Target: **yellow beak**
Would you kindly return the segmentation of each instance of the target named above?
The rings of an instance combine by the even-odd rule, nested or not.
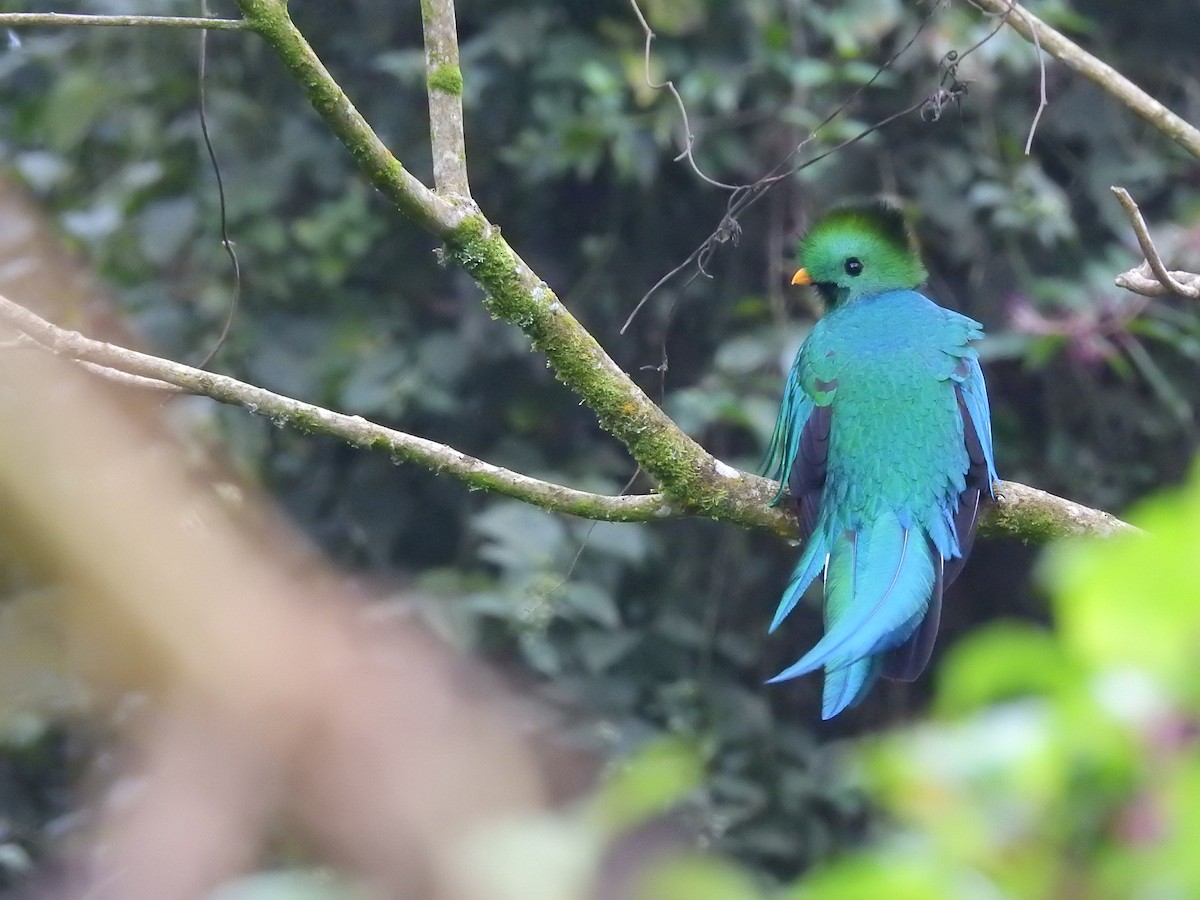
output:
[[[791,285],[808,285],[812,284],[812,280],[808,272],[804,268],[800,268],[794,275],[791,280]]]

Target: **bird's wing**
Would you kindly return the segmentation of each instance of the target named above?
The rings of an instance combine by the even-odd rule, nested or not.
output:
[[[769,630],[773,632],[796,605],[802,595],[824,566],[828,552],[820,534],[816,534],[826,482],[828,450],[832,419],[831,394],[823,398],[823,406],[804,389],[801,376],[804,356],[800,354],[788,378],[763,472],[781,482],[775,501],[776,505],[786,496],[794,506],[805,549],[781,600]]]
[[[965,486],[957,498],[957,505],[953,513],[953,522],[960,552],[959,556],[946,560],[943,576],[945,586],[951,584],[960,572],[971,549],[983,500],[993,496],[993,485],[997,478],[994,461],[989,403],[982,371],[977,358],[972,354],[961,359],[954,375],[956,397],[963,428],[963,437],[968,457],[968,469],[965,476]]]
[[[788,487],[793,461],[799,452],[802,433],[815,407],[813,399],[804,391],[799,374],[800,362],[799,357],[785,382],[784,393],[764,462],[759,468],[765,476],[780,482],[780,487],[774,500],[776,504],[782,499]]]
[[[816,527],[821,508],[826,480],[829,442],[832,420],[832,406],[814,406],[801,431],[798,448],[787,476],[788,492],[796,503],[802,541],[808,541]]]

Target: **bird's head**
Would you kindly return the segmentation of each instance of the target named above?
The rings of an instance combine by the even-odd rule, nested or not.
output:
[[[816,286],[830,306],[836,306],[891,290],[916,288],[926,277],[911,233],[899,208],[888,201],[875,200],[836,207],[819,217],[799,242],[799,260],[802,267],[793,277],[792,284]]]

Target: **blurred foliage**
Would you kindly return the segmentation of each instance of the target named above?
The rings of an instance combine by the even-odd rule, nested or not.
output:
[[[1043,570],[1054,597],[1054,631],[1008,621],[986,626],[955,645],[940,668],[932,721],[867,743],[860,757],[862,778],[887,809],[892,823],[877,848],[833,862],[805,881],[794,897],[993,897],[1186,898],[1200,894],[1200,871],[1193,848],[1200,829],[1200,694],[1196,647],[1200,637],[1200,609],[1195,602],[1200,569],[1200,470],[1197,466],[1185,491],[1166,493],[1138,506],[1131,519],[1150,533],[1102,543],[1068,542],[1048,552]]]
[[[1141,203],[1172,266],[1200,269],[1200,167],[1081,79],[1048,64],[1049,105],[1027,156],[1022,152],[1038,98],[1039,59],[1030,45],[1003,29],[956,65],[967,92],[943,109],[915,112],[782,182],[742,217],[740,242],[722,244],[703,277],[668,282],[624,338],[617,331],[640,296],[718,226],[728,198],[680,165],[678,110],[643,78],[643,35],[623,0],[459,0],[470,175],[477,200],[508,238],[627,370],[714,454],[753,469],[772,423],[783,370],[812,318],[784,294],[793,238],[813,212],[844,196],[887,190],[912,200],[935,296],[983,321],[1001,473],[1114,511],[1154,487],[1180,479],[1196,445],[1200,312],[1194,304],[1132,298],[1112,286],[1111,276],[1137,262],[1133,239],[1107,187],[1123,183]],[[403,576],[403,599],[438,632],[504,665],[536,673],[545,695],[589,714],[566,740],[617,755],[661,732],[688,736],[700,749],[708,772],[690,818],[704,837],[769,877],[785,880],[871,833],[876,816],[824,742],[905,718],[924,703],[926,686],[891,686],[830,726],[816,726],[817,679],[764,690],[760,684],[813,640],[820,623],[800,617],[767,642],[762,633],[796,551],[770,539],[703,522],[597,526],[466,491],[458,483],[229,410],[195,408],[201,429],[246,477],[263,483],[332,557],[361,572]],[[250,34],[210,36],[208,111],[227,192],[229,223],[245,275],[243,309],[216,366],[260,385],[445,442],[492,462],[587,489],[616,493],[634,473],[630,461],[510,327],[491,321],[463,273],[439,268],[435,246],[370,191],[267,49]],[[0,52],[0,130],[4,162],[52,209],[65,234],[95,262],[140,333],[163,353],[194,362],[211,346],[226,314],[231,282],[219,240],[216,196],[197,128],[196,34],[164,30],[29,30]],[[809,159],[947,85],[946,53],[964,53],[996,27],[967,4],[862,0],[647,0],[654,78],[673,77],[689,106],[698,166],[723,182],[752,181],[786,158]],[[407,167],[427,180],[430,172],[418,3],[393,0],[292,1],[290,12],[367,118]],[[1200,120],[1191,0],[1163,0],[1147,18],[1129,4],[1051,0],[1031,6],[1192,121]],[[938,691],[938,708],[957,716],[1007,692],[1053,692],[1081,677],[1032,623],[981,631],[983,663],[957,650],[944,666],[974,675]],[[999,612],[1036,621],[1043,615],[1024,575],[1030,554],[1012,545],[983,543],[947,606],[942,645]],[[1096,747],[1080,782],[1120,790],[1121,729],[1082,711],[1080,724],[1113,738]],[[83,0],[76,11],[195,14],[186,0]],[[932,871],[905,852],[903,865],[873,863],[913,885],[888,896],[917,896]],[[694,869],[683,862],[653,896],[706,896],[688,887]],[[1016,738],[1052,714],[1016,710]],[[3,0],[0,9],[52,10],[46,0]],[[1049,770],[1083,748],[1054,747]],[[998,741],[980,724],[961,741]],[[743,876],[729,872],[727,897],[738,897]],[[809,139],[810,130],[845,103],[842,113]],[[838,878],[867,878],[869,862]]]

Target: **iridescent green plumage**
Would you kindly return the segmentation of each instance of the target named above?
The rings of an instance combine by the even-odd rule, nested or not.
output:
[[[940,613],[942,587],[956,576],[973,538],[979,503],[995,479],[986,389],[972,342],[983,335],[979,323],[940,307],[915,290],[925,275],[901,214],[889,205],[873,204],[838,208],[819,219],[801,241],[799,283],[813,283],[832,306],[802,345],[788,379],[767,467],[794,503],[807,544],[770,627],[774,630],[824,568],[826,637],[773,682],[824,667],[826,674],[823,714],[826,719],[862,699],[877,675],[914,679],[927,662]]]

